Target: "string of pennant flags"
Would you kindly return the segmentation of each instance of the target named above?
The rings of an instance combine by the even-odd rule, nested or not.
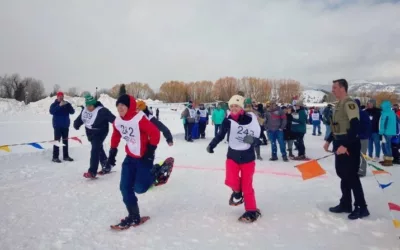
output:
[[[37,149],[44,149],[41,144],[47,143],[60,147],[65,146],[61,141],[53,140],[48,140],[46,141],[32,142],[26,143],[12,144],[4,145],[0,145],[0,151],[11,152],[11,147],[20,146],[24,146],[24,145],[33,147]],[[87,136],[85,135],[81,135],[79,136],[75,136],[67,138],[65,139],[69,140],[73,140],[79,142],[81,145],[82,143],[81,137],[82,138]]]
[[[320,160],[334,155],[335,154],[330,154],[325,156],[294,166],[301,172],[303,180],[307,180],[326,174],[326,170],[322,168],[318,162]],[[378,180],[378,176],[382,176],[386,175],[389,176],[393,176],[390,172],[385,170],[378,166],[373,162],[371,158],[364,154],[362,154],[363,158],[366,160],[367,164],[372,170],[373,175],[378,185],[382,190],[383,194],[385,189],[393,186],[394,182],[393,180],[383,183]],[[400,216],[400,205],[393,202],[388,202],[389,211],[392,219],[393,224],[396,229],[400,229],[400,219],[396,219],[395,212]]]

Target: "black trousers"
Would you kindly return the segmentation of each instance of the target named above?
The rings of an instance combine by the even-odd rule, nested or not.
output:
[[[260,138],[264,144],[267,144],[267,139],[265,134],[265,130],[264,126],[261,126],[261,133]]]
[[[342,196],[340,200],[340,204],[346,207],[352,207],[352,197],[351,193],[353,192],[354,198],[355,199],[354,206],[366,206],[366,203],[362,186],[359,175],[358,174],[360,166],[360,161],[361,153],[360,155],[361,145],[360,141],[358,141],[353,143],[347,147],[349,154],[335,155],[335,166],[336,172],[341,181],[340,188],[341,186]],[[333,148],[334,152],[338,149],[340,145],[340,141],[333,141]]]
[[[107,136],[98,136],[90,138],[91,148],[90,167],[88,171],[94,175],[96,175],[98,170],[99,162],[104,163],[107,161],[107,157],[105,152],[104,150],[103,143],[106,137]]]
[[[61,137],[62,138],[62,142],[65,146],[61,147],[63,148],[63,158],[65,158],[69,157],[68,148],[68,142],[69,128],[54,128],[54,140],[60,141]],[[59,158],[59,147],[57,146],[53,146],[53,158]]]
[[[304,135],[306,134],[294,132],[293,135],[295,138],[295,143],[294,141],[296,148],[297,146],[298,152],[298,156],[305,156],[305,152]]]
[[[392,160],[396,161],[399,161],[400,157],[400,144],[398,144],[392,143],[392,155],[394,159]]]
[[[199,122],[199,131],[200,137],[205,137],[205,132],[207,124],[206,122]]]

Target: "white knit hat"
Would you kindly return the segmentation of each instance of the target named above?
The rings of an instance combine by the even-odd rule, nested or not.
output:
[[[235,104],[239,106],[243,109],[244,107],[244,102],[245,98],[243,96],[237,95],[233,95],[235,96],[232,96],[228,103],[229,107],[230,107],[230,106]]]

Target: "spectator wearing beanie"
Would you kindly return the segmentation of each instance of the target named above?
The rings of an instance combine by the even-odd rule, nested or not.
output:
[[[271,101],[270,109],[266,112],[265,119],[265,126],[269,140],[271,144],[271,149],[272,155],[269,161],[274,161],[278,160],[277,153],[277,144],[278,142],[283,161],[288,161],[286,149],[286,144],[285,144],[283,131],[286,127],[286,115],[280,107],[276,105],[276,101]]]
[[[59,141],[62,137],[62,143],[65,145],[62,147],[63,151],[63,161],[74,161],[69,155],[68,148],[68,141],[70,121],[70,116],[76,112],[70,103],[64,100],[64,96],[63,92],[58,92],[57,95],[56,100],[51,104],[49,112],[53,116],[52,121],[54,132],[54,140]],[[53,156],[52,161],[57,163],[61,163],[59,156],[59,146],[53,146]]]
[[[373,156],[373,152],[375,146],[375,156],[374,160],[379,162],[381,148],[380,141],[381,141],[381,137],[379,134],[379,125],[381,114],[381,109],[377,108],[376,105],[376,100],[372,99],[368,101],[366,110],[364,110],[368,113],[371,123],[371,135],[369,139],[368,150],[368,154],[371,159]]]

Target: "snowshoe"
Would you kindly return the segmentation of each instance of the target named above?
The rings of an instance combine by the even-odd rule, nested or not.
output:
[[[154,165],[151,171],[156,178],[155,177],[155,181],[154,186],[158,186],[166,184],[168,181],[172,172],[174,164],[174,158],[170,157],[169,156],[161,165],[159,164]]]
[[[128,229],[131,227],[135,227],[139,226],[143,224],[151,218],[148,216],[141,217],[139,220],[135,220],[128,216],[124,219],[122,219],[120,223],[115,225],[111,225],[110,228],[114,230],[120,231]]]
[[[111,171],[111,168],[110,170],[106,171],[108,170],[101,170],[96,173],[99,175],[104,175],[109,174],[117,171]]]
[[[261,213],[259,209],[255,210],[257,211],[247,211],[241,216],[240,216],[238,220],[242,222],[249,223],[251,223],[255,221],[260,217],[261,217]]]
[[[241,205],[244,201],[243,195],[242,192],[236,192],[234,191],[231,195],[230,199],[229,200],[229,205],[232,206],[237,206]]]

